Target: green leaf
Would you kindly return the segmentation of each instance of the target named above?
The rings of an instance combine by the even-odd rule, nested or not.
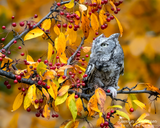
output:
[[[120,105],[112,105],[114,106],[110,106],[106,109],[114,108],[118,108],[122,109],[122,106]]]
[[[129,97],[131,101],[133,109],[136,110],[137,109],[137,105],[133,102],[133,100],[137,100],[137,97],[133,94],[129,94]]]
[[[41,75],[47,70],[46,68],[48,67],[43,63],[45,62],[40,62],[37,67],[37,73]]]
[[[124,117],[130,121],[130,119],[128,115],[122,111],[116,110],[116,114],[120,115],[120,116]]]
[[[76,103],[74,99],[71,99],[69,106],[69,108],[71,112],[74,122],[77,116],[77,110]]]
[[[55,101],[55,106],[62,104],[67,98],[68,94],[68,91],[65,95],[61,96],[57,96],[57,97]]]

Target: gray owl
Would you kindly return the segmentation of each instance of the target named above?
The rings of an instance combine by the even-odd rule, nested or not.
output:
[[[103,88],[105,89],[103,90],[109,89],[111,93],[113,98],[115,98],[117,95],[117,89],[119,88],[117,84],[120,75],[123,74],[124,70],[124,54],[120,44],[119,43],[118,39],[119,35],[119,33],[116,33],[107,38],[106,37],[105,38],[103,34],[96,38],[93,42],[91,51],[90,58],[85,74],[88,76],[83,79],[87,85],[90,89],[91,90],[95,90],[97,86]]]

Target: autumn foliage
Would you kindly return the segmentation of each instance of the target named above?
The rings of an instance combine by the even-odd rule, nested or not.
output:
[[[160,92],[160,90],[155,86],[147,82],[132,84],[132,88],[131,86],[122,87],[118,92],[118,94],[122,94],[128,96],[125,99],[117,97],[116,99],[112,99],[110,92],[110,90],[104,90],[101,88],[97,88],[94,93],[86,94],[83,90],[88,89],[85,82],[83,82],[83,78],[86,77],[85,71],[88,63],[91,47],[91,42],[99,35],[106,32],[108,30],[108,26],[112,26],[112,23],[115,19],[121,38],[123,35],[123,29],[127,29],[121,23],[121,19],[117,18],[118,12],[121,10],[119,6],[123,5],[124,0],[72,0],[70,1],[54,1],[50,8],[47,15],[42,18],[37,22],[36,20],[39,15],[35,14],[31,19],[18,22],[13,22],[16,17],[12,16],[11,30],[6,26],[2,26],[3,31],[11,32],[14,37],[10,40],[5,41],[7,37],[1,37],[0,64],[1,64],[0,75],[6,79],[3,85],[10,90],[14,85],[17,89],[11,112],[14,112],[22,106],[28,112],[32,112],[36,115],[33,119],[43,126],[43,124],[48,123],[45,127],[55,126],[55,122],[47,122],[36,118],[41,117],[48,119],[53,118],[60,118],[59,113],[61,114],[62,110],[61,106],[65,107],[66,113],[70,114],[72,117],[61,123],[60,128],[77,128],[81,126],[80,124],[85,121],[87,125],[83,125],[82,128],[92,127],[91,119],[96,120],[95,127],[112,128],[114,127],[119,128],[125,128],[125,125],[118,119],[125,118],[129,123],[131,120],[129,115],[131,115],[139,109],[146,111],[129,127],[133,126],[134,128],[145,127],[149,128],[153,127],[152,122],[146,118],[151,110],[151,105],[147,106],[142,99],[140,101],[136,93],[149,93],[149,100],[152,96],[156,97],[152,101],[158,100]],[[47,49],[43,55],[32,56],[26,49],[26,43],[37,38],[42,39],[47,47]],[[21,50],[24,46],[19,58],[12,56],[10,56],[11,52],[16,47],[16,51]],[[132,43],[129,47],[135,48],[135,42],[143,41],[142,37],[138,37],[132,41]],[[15,114],[13,118],[8,125],[9,128],[13,123],[18,120],[19,114]],[[127,72],[127,76],[126,81],[131,78],[133,78],[133,76]],[[127,66],[132,64],[131,57],[128,62],[126,58]],[[124,47],[124,53],[128,53],[128,48]],[[17,41],[22,42],[21,46],[17,46]],[[17,11],[17,16],[22,14]],[[113,100],[111,104],[107,101]],[[36,42],[37,47],[40,43]],[[137,62],[142,63],[139,59]],[[40,2],[38,6],[42,6]],[[86,43],[90,41],[90,45]],[[16,124],[13,128],[17,128]],[[135,53],[132,49],[131,52]],[[137,44],[136,47],[140,47]],[[117,103],[114,101],[120,101]],[[144,69],[142,72],[145,73]]]

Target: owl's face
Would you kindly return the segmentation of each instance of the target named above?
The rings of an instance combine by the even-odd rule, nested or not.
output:
[[[101,55],[105,54],[106,55],[112,53],[116,46],[119,42],[118,41],[119,33],[115,34],[114,34],[107,38],[102,35],[101,35],[95,39],[94,43],[93,41],[92,50],[92,52],[95,56],[95,54],[97,55]]]

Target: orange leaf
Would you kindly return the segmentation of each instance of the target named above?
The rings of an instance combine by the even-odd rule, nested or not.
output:
[[[91,47],[83,47],[82,50],[86,53],[88,53],[91,49]]]
[[[50,118],[50,114],[49,105],[47,103],[44,107],[43,112],[44,117],[48,119]]]
[[[67,92],[68,92],[68,91],[70,87],[70,85],[66,85],[62,86],[60,90],[58,92],[58,96],[62,96],[63,95]]]
[[[60,62],[66,64],[67,64],[67,62],[68,58],[67,58],[65,53],[63,53],[58,57],[60,58]]]
[[[94,94],[90,99],[88,103],[87,108],[89,112],[89,116],[95,115],[93,114],[96,112],[100,112],[99,108],[98,110],[98,104],[97,106],[98,101],[96,95]]]
[[[103,117],[99,117],[97,121],[96,126],[99,127],[101,123],[104,123],[104,118]]]
[[[49,95],[47,91],[43,88],[42,87],[42,91],[45,96],[46,96],[47,100],[48,102],[50,98],[49,99]]]
[[[95,91],[95,94],[98,100],[98,104],[99,103],[101,107],[101,111],[104,112],[104,104],[106,99],[106,95],[105,91],[101,88],[97,88]]]
[[[44,20],[42,24],[42,28],[45,30],[49,30],[51,26],[51,19],[48,19]]]
[[[49,84],[50,88],[48,89],[48,93],[54,98],[52,99],[56,99],[57,95],[57,88],[55,84],[56,83],[51,82],[53,81],[48,80],[47,83],[48,86]]]
[[[53,45],[52,44],[48,42],[48,54],[47,59],[49,60],[51,58],[53,50]]]
[[[85,38],[87,38],[89,34],[90,24],[90,23],[89,19],[85,13],[84,11],[82,14],[82,24],[81,25]]]
[[[120,35],[122,38],[123,33],[123,29],[121,24],[119,20],[112,14],[116,20],[120,31]]]
[[[59,108],[56,106],[55,105],[55,101],[53,100],[52,104],[52,108],[53,108],[55,112],[59,112]]]
[[[102,25],[106,22],[107,15],[106,15],[104,10],[102,8],[99,13],[99,18],[101,26]]]
[[[57,27],[57,23],[54,27],[54,31],[58,36],[60,33],[60,29]]]
[[[91,15],[91,23],[92,29],[95,31],[93,32],[98,32],[99,24],[97,17],[93,12]]]
[[[76,102],[77,112],[78,115],[81,116],[81,113],[80,113],[83,109],[82,101],[81,98],[78,98]]]
[[[65,69],[72,68],[74,67],[70,65],[66,65],[64,66],[59,68],[58,71],[59,72],[63,72]]]
[[[65,81],[66,79],[67,78],[63,79],[62,77],[63,76],[59,77],[58,82],[59,83],[61,83]]]
[[[53,70],[48,70],[48,71],[44,73],[43,80],[48,79],[52,79],[58,74]]]
[[[146,83],[146,84],[149,89],[149,90],[158,92],[160,95],[160,90],[156,87],[150,84],[151,83]]]
[[[115,4],[110,0],[109,1],[109,2],[114,9],[115,12],[117,10]]]

